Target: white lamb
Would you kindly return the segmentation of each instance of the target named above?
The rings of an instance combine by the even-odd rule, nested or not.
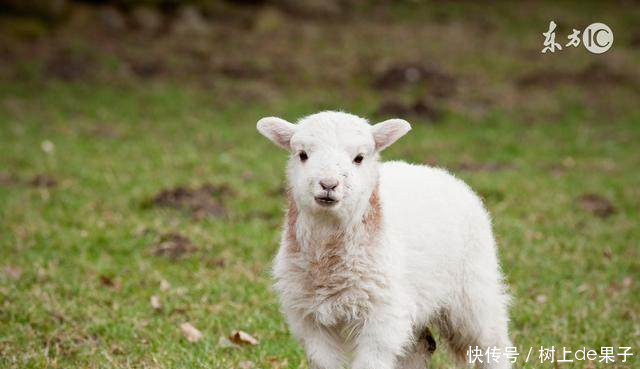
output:
[[[508,333],[508,297],[498,263],[490,218],[481,201],[467,185],[443,170],[400,162],[379,163],[379,153],[409,131],[411,127],[406,121],[394,118],[372,126],[364,119],[347,113],[326,111],[305,117],[296,125],[275,117],[262,118],[257,125],[259,132],[291,153],[287,168],[289,206],[280,246],[274,265],[275,286],[290,329],[305,348],[311,369],[337,369],[347,365],[354,369],[426,368],[432,348],[429,327],[436,328],[460,364],[467,362],[469,348],[486,350],[494,347],[502,352],[511,345]],[[476,358],[482,368],[510,368],[509,362],[504,355],[496,361],[487,356]]]

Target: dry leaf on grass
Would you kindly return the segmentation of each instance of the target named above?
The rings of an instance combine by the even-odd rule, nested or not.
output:
[[[163,279],[160,282],[160,290],[163,291],[168,291],[171,287],[168,281],[167,281]]]
[[[244,369],[250,369],[254,367],[255,365],[253,362],[249,361],[241,361],[239,364],[239,368]]]
[[[577,287],[576,291],[581,294],[588,291],[589,289],[589,285],[585,283],[583,283]]]
[[[218,343],[218,346],[221,348],[238,348],[240,347],[236,344],[230,341],[227,337],[223,336],[220,336]]]
[[[267,358],[271,368],[276,369],[280,369],[284,368],[288,366],[288,359],[286,358],[281,361],[281,360],[276,357]]]
[[[229,337],[230,341],[236,344],[244,345],[248,344],[249,345],[256,345],[258,344],[258,340],[252,336],[245,332],[240,330],[238,331],[233,331]]]
[[[547,296],[542,294],[536,296],[536,302],[542,304],[546,302],[547,300]]]
[[[115,278],[105,275],[100,275],[99,278],[101,285],[110,288],[116,289],[120,289],[121,286],[120,281]]]
[[[154,295],[150,297],[150,303],[153,309],[156,310],[160,310],[162,309],[162,305],[158,296]]]
[[[186,339],[190,342],[196,342],[200,340],[203,336],[203,334],[197,329],[194,326],[187,322],[180,324],[180,328]]]

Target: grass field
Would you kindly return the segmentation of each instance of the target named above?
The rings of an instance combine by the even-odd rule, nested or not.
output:
[[[213,88],[168,78],[134,83],[107,83],[103,80],[66,81],[30,73],[28,79],[12,78],[0,81],[0,367],[6,368],[296,368],[306,367],[303,351],[288,333],[270,285],[269,264],[276,250],[285,202],[282,193],[286,155],[255,132],[255,122],[264,115],[278,115],[291,120],[321,109],[336,108],[371,117],[390,93],[375,91],[364,73],[340,83],[320,78],[314,70],[265,98],[264,85],[224,78]],[[640,212],[640,116],[637,71],[640,52],[628,45],[627,27],[639,12],[618,10],[605,13],[614,30],[620,29],[620,41],[607,56],[595,56],[582,49],[542,58],[539,52],[550,15],[541,11],[540,19],[518,24],[487,18],[497,30],[485,37],[490,46],[504,45],[504,53],[493,53],[475,45],[452,50],[446,40],[456,40],[468,20],[437,25],[394,23],[374,51],[360,45],[359,56],[395,49],[395,40],[408,30],[416,31],[407,43],[415,46],[435,28],[450,32],[424,49],[399,55],[412,60],[426,58],[448,69],[460,85],[456,96],[433,100],[442,112],[436,120],[418,114],[406,116],[415,129],[386,152],[384,157],[446,167],[480,192],[492,214],[504,269],[513,295],[511,332],[521,355],[515,367],[632,368],[640,367]],[[539,363],[539,346],[572,350],[632,346],[627,362]],[[347,49],[359,37],[376,39],[380,26],[363,22],[326,36],[304,36],[320,45],[340,39]],[[212,194],[175,210],[155,197],[162,191],[181,188],[187,195],[207,184]],[[533,76],[514,82],[518,76],[552,70],[579,71],[592,66],[604,73],[596,82],[582,80],[579,73],[559,82]],[[259,340],[258,345],[231,346],[226,339],[235,329],[248,332]],[[179,327],[188,321],[204,335],[196,342],[189,342]],[[565,10],[565,25],[596,20],[585,11],[574,14]],[[431,92],[410,87],[395,94],[404,102]],[[443,345],[437,351],[433,367],[450,367]],[[331,51],[318,51],[299,60],[331,58]],[[453,6],[442,11],[452,17],[464,10]],[[532,346],[532,356],[526,365],[522,362]],[[523,34],[521,46],[513,40]],[[238,90],[233,85],[253,86]]]

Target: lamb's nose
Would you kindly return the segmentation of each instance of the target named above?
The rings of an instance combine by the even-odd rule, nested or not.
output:
[[[333,190],[337,187],[339,183],[337,179],[322,179],[321,181],[320,179],[320,184],[323,189],[329,191],[329,190]]]

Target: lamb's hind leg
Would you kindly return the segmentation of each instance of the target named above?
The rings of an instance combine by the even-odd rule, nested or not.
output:
[[[397,369],[423,369],[428,368],[431,355],[435,350],[436,346],[436,343],[429,329],[427,327],[418,337],[411,347],[407,349],[404,355],[398,359]]]
[[[454,356],[459,362],[470,363],[475,363],[476,367],[487,369],[506,369],[511,368],[511,364],[507,357],[503,355],[506,347],[512,346],[508,333],[508,317],[507,313],[508,297],[502,290],[502,285],[496,284],[492,289],[490,284],[485,284],[482,288],[478,288],[460,302],[443,313],[439,323],[439,327],[441,334],[448,343]],[[493,350],[494,355],[486,355],[488,349]]]

